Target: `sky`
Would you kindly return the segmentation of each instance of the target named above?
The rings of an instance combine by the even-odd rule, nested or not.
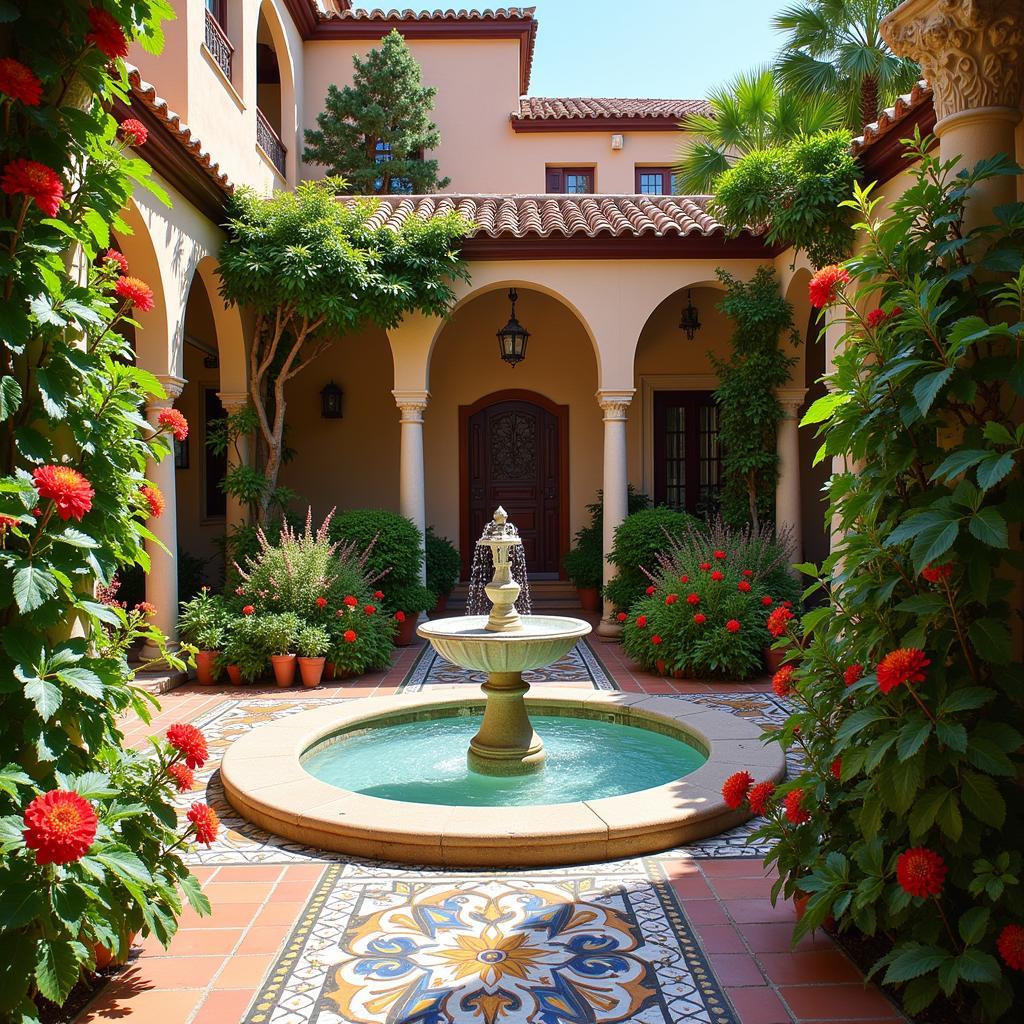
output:
[[[530,90],[534,96],[576,96],[700,98],[741,71],[766,62],[772,57],[781,39],[770,27],[771,17],[786,4],[781,0],[507,0],[524,6],[535,5],[539,29]],[[406,0],[390,5],[417,8],[496,6],[504,0]],[[355,7],[390,6],[382,0],[375,3],[356,1]]]

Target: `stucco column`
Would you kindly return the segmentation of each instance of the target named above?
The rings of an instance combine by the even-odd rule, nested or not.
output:
[[[604,565],[602,582],[606,585],[616,572],[608,559],[614,543],[614,531],[625,520],[628,509],[628,467],[627,428],[628,410],[636,389],[621,390],[600,389],[597,393],[598,402],[604,413],[604,449],[602,499]],[[604,599],[602,620],[596,633],[604,639],[618,639],[623,629],[612,619],[613,609],[611,603]]]
[[[233,531],[245,525],[248,520],[248,508],[246,504],[228,493],[225,526],[226,537],[230,537]],[[227,450],[227,471],[230,472],[238,467],[247,465],[249,458],[249,436],[240,436],[234,443],[229,443]],[[244,410],[249,402],[249,396],[243,392],[218,392],[218,398],[229,416]]]
[[[174,450],[159,461],[150,460],[147,465],[147,478],[159,488],[165,500],[165,507],[161,517],[148,519],[147,526],[163,547],[147,539],[146,547],[151,563],[145,586],[146,600],[157,608],[152,620],[172,644],[176,639],[176,624],[178,611],[177,540],[177,519]],[[158,428],[158,416],[162,410],[172,407],[187,381],[182,378],[167,374],[155,374],[166,394],[166,398],[154,398],[147,404],[146,415],[154,429]],[[159,658],[159,651],[147,644],[142,653],[144,659]]]
[[[917,61],[931,86],[937,118],[935,129],[942,161],[961,157],[960,167],[966,168],[999,153],[1015,156],[1015,128],[1021,117],[1022,69],[1024,65],[1024,6],[1017,0],[907,0],[883,20],[880,31],[895,53]],[[992,221],[991,212],[995,206],[1016,201],[1016,179],[1010,174],[979,183],[968,200],[965,219],[967,229]]]
[[[392,390],[392,394],[400,411],[401,434],[400,441],[400,511],[403,516],[411,520],[424,535],[426,526],[423,426],[424,413],[429,400],[429,391]],[[425,563],[421,570],[421,583],[426,583]]]
[[[775,515],[777,528],[790,530],[790,559],[797,562],[802,559],[802,538],[799,433],[799,409],[804,397],[805,388],[786,388],[780,389],[777,396],[781,406],[783,415],[777,427],[778,473],[775,502]]]

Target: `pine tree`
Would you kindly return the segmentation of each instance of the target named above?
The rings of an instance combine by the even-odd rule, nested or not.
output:
[[[423,159],[423,153],[440,145],[440,133],[430,117],[436,89],[421,85],[421,68],[398,31],[392,30],[379,47],[371,50],[364,59],[353,57],[355,71],[352,85],[341,88],[331,84],[325,102],[325,110],[317,116],[318,129],[305,131],[304,161],[325,165],[330,175],[345,177],[349,190],[357,194],[424,193],[440,190],[449,184],[450,178],[438,179],[438,161]]]

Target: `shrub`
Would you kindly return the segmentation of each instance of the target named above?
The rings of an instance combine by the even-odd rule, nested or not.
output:
[[[307,625],[299,629],[295,635],[294,641],[297,655],[304,658],[316,658],[326,656],[331,647],[331,639],[326,627]]]
[[[223,641],[224,632],[230,616],[230,612],[224,599],[204,587],[195,597],[181,603],[181,611],[178,621],[178,633],[181,640],[194,646],[200,650],[217,650]]]
[[[233,664],[237,666],[243,679],[250,682],[259,679],[268,668],[269,654],[266,649],[260,620],[254,615],[242,615],[231,617],[225,629],[223,650],[216,660],[215,664],[219,670]]]
[[[272,656],[290,654],[295,652],[296,638],[302,626],[298,617],[292,613],[277,613],[254,618],[249,634],[252,638],[256,648],[268,658]]]
[[[1022,519],[1024,369],[1019,354],[1024,305],[1024,203],[994,209],[993,223],[967,229],[963,208],[987,178],[1018,173],[1006,156],[963,170],[938,162],[919,135],[913,142],[914,182],[883,216],[869,190],[857,190],[853,205],[865,228],[865,249],[844,267],[825,268],[810,284],[815,305],[834,304],[843,327],[826,395],[808,411],[804,422],[821,423],[822,454],[860,469],[833,475],[829,493],[837,546],[821,568],[807,567],[829,604],[805,615],[793,682],[796,711],[772,740],[802,753],[805,765],[786,790],[801,791],[802,815],[775,812],[761,832],[780,871],[776,892],[811,894],[798,937],[833,914],[839,928],[873,935],[885,953],[875,966],[884,984],[895,986],[908,1014],[918,1015],[939,998],[935,1019],[1007,1021],[1024,1002],[1024,979],[1012,939],[1024,922],[1024,800],[1019,782],[1024,761],[1024,671],[1010,622],[1019,623],[1019,556],[1008,549]]]
[[[598,501],[587,505],[586,509],[590,517],[590,522],[578,530],[574,539],[574,547],[563,557],[563,565],[570,580],[577,588],[600,588],[602,584],[604,563],[603,554],[603,515],[602,492],[598,491]],[[627,516],[648,508],[650,501],[647,495],[636,492],[633,486],[629,484],[627,499]]]
[[[446,538],[438,535],[428,526],[425,539],[426,551],[426,588],[438,597],[448,595],[458,583],[461,573],[461,560],[458,549]]]
[[[423,538],[416,526],[409,520],[393,512],[378,510],[348,510],[335,517],[330,527],[330,536],[347,542],[362,550],[368,550],[366,565],[370,580],[377,583],[386,594],[385,605],[393,611],[418,613],[434,606],[437,597],[420,583],[420,570],[424,563]]]
[[[695,523],[695,519],[683,512],[677,512],[663,505],[635,512],[628,516],[616,530],[614,544],[609,560],[617,569],[616,575],[606,586],[605,595],[617,610],[626,610],[643,595],[650,581],[647,571],[654,571],[657,566],[657,554],[666,547],[667,538],[681,536],[688,525]]]
[[[356,673],[384,668],[389,665],[397,624],[393,617],[371,596],[369,600],[352,606],[345,605],[329,619],[326,625],[330,635],[329,658],[339,670],[349,673]]]

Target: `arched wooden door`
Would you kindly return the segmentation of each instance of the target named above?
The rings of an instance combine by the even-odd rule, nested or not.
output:
[[[516,390],[494,393],[469,406],[460,406],[461,466],[461,547],[464,574],[468,577],[475,543],[498,505],[503,506],[519,530],[530,575],[556,577],[561,574],[561,560],[568,543],[568,407],[557,405],[537,393]]]

